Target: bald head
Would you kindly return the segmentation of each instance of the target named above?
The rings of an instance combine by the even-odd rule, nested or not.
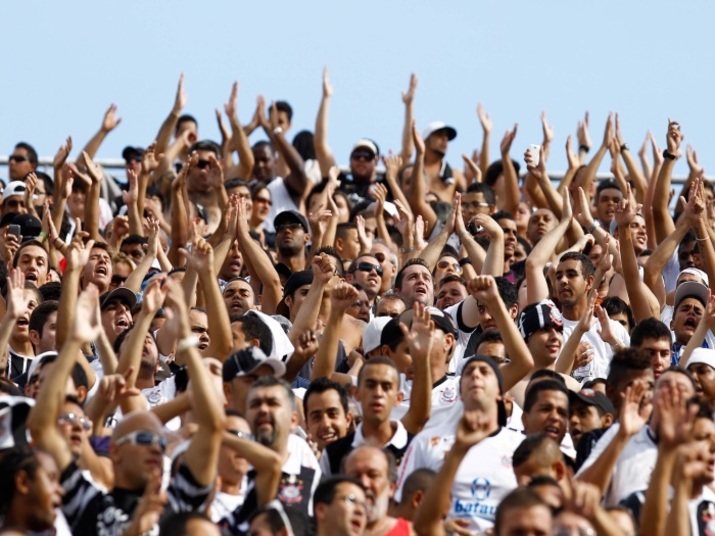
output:
[[[155,413],[147,411],[134,411],[124,416],[114,429],[112,436],[112,443],[116,443],[117,440],[130,433],[135,431],[144,430],[153,432],[157,434],[162,434],[163,426],[160,420]]]

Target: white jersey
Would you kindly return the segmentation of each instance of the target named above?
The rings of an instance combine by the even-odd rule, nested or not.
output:
[[[431,392],[431,413],[430,418],[425,425],[424,429],[435,427],[449,420],[457,405],[461,406],[461,401],[459,395],[459,388],[460,376],[446,376],[434,385]],[[399,389],[403,393],[404,397],[401,403],[393,408],[391,414],[391,419],[399,421],[408,412],[410,403],[412,387],[412,381],[408,379],[402,372],[400,375],[400,385]],[[461,409],[457,413],[461,416]]]
[[[514,450],[520,445],[524,438],[523,434],[501,427],[499,430],[470,449],[460,465],[451,489],[451,501],[448,518],[461,518],[469,521],[468,530],[481,534],[493,526],[497,506],[506,495],[518,486],[512,467],[512,458]],[[396,500],[401,501],[402,487],[407,477],[416,469],[425,468],[439,471],[448,452],[454,443],[456,423],[450,422],[441,427],[420,432],[413,440],[400,467]]]
[[[277,177],[265,187],[270,191],[272,204],[269,214],[263,224],[264,230],[271,233],[275,232],[274,224],[274,220],[277,215],[283,211],[298,210],[298,209],[289,192],[282,177]]]
[[[637,492],[643,492],[647,490],[651,474],[657,461],[657,446],[654,440],[654,435],[647,424],[638,433],[631,437],[621,453],[614,467],[604,499],[605,506],[616,506],[622,500]],[[577,474],[578,476],[595,463],[598,458],[613,440],[619,429],[619,423],[614,423],[599,440]]]
[[[573,376],[579,381],[590,380],[596,378],[606,378],[607,376],[613,354],[611,347],[602,340],[598,332],[601,328],[600,323],[596,320],[589,331],[584,334],[581,340],[589,343],[594,350],[595,354],[593,360],[588,364],[573,371]],[[624,347],[630,346],[630,336],[623,326],[619,323],[609,319],[610,327],[614,335]],[[563,346],[571,335],[578,322],[563,318]]]

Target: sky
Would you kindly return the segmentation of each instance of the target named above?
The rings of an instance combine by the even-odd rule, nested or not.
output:
[[[413,71],[419,77],[414,113],[420,131],[429,121],[442,120],[455,127],[459,136],[449,145],[448,162],[462,168],[461,155],[481,145],[482,136],[475,109],[481,101],[494,122],[490,155],[496,159],[501,136],[518,121],[519,129],[511,155],[519,159],[528,145],[541,142],[540,112],[545,110],[557,133],[548,168],[554,172],[566,169],[564,142],[586,110],[590,112],[592,142],[600,144],[608,111],[619,111],[624,138],[635,152],[651,128],[664,147],[668,116],[681,122],[686,142],[694,146],[707,172],[715,169],[714,107],[711,102],[711,29],[715,14],[715,2],[614,1],[589,2],[498,0],[438,2],[395,0],[270,2],[165,0],[108,2],[80,0],[68,2],[4,2],[0,49],[5,72],[0,87],[0,154],[9,154],[17,140],[30,141],[42,156],[52,156],[68,134],[74,136],[75,153],[99,127],[106,108],[114,102],[123,121],[99,149],[98,157],[118,158],[124,145],[148,145],[172,106],[179,74],[185,71],[188,102],[185,111],[199,118],[201,138],[219,138],[213,110],[226,102],[233,80],[239,80],[239,119],[250,121],[258,94],[289,101],[295,110],[292,133],[313,128],[320,99],[322,67],[327,64],[334,90],[330,111],[329,142],[339,163],[346,164],[353,141],[365,136],[375,139],[383,152],[400,149],[403,114],[402,94]],[[676,166],[675,175],[688,174],[684,157]],[[257,132],[252,143],[264,137]]]

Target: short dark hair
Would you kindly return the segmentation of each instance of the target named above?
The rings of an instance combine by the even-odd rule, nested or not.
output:
[[[559,260],[559,264],[566,261],[571,260],[575,260],[581,263],[582,270],[584,278],[593,275],[595,272],[595,268],[590,258],[584,254],[579,252],[569,251],[562,255]]]
[[[398,378],[398,384],[399,382],[399,371],[394,361],[388,357],[384,356],[377,356],[372,358],[365,362],[365,363],[358,373],[357,385],[359,386],[361,382],[362,377],[365,370],[368,366],[381,365],[385,365],[390,367],[394,369]]]
[[[249,183],[241,178],[232,178],[224,182],[224,188],[227,190],[234,188],[242,187],[246,187],[250,191]]]
[[[71,377],[76,388],[79,387],[85,387],[89,388],[87,374],[79,363],[74,363],[72,368]],[[58,356],[57,354],[48,354],[41,358],[39,365],[39,369],[43,368],[47,365],[53,363],[57,360]],[[76,404],[81,405],[78,400]]]
[[[43,250],[49,263],[49,254],[46,248],[42,243],[35,239],[31,239],[25,241],[21,243],[19,247],[15,253],[12,260],[12,266],[16,268],[18,264],[19,260],[21,254],[24,249],[30,246],[35,246]]]
[[[350,230],[357,230],[357,224],[349,222],[345,222],[343,223],[339,223],[336,228],[336,239],[339,238],[345,239],[347,236]]]
[[[494,278],[497,285],[498,292],[507,309],[511,308],[513,306],[518,304],[518,292],[517,287],[506,278],[501,276],[498,276]]]
[[[394,288],[401,289],[404,272],[408,267],[415,265],[419,265],[425,267],[428,271],[428,272],[432,273],[428,265],[425,260],[419,257],[411,258],[412,259],[407,260],[397,273],[395,281]]]
[[[54,300],[50,300],[41,302],[32,312],[29,321],[29,331],[35,331],[41,334],[44,326],[50,315],[59,310],[59,302]]]
[[[31,164],[38,165],[38,154],[34,147],[26,142],[22,141],[15,144],[15,149],[24,149],[27,153],[28,160]]]
[[[515,219],[513,215],[509,212],[504,210],[499,210],[491,215],[492,219],[496,221],[498,221],[504,219],[515,221]]]
[[[601,192],[607,189],[615,189],[621,191],[620,187],[616,181],[611,179],[606,179],[599,182],[597,186],[595,200],[597,202]]]
[[[249,389],[249,392],[257,388],[270,387],[281,387],[284,391],[292,409],[296,410],[296,398],[291,388],[290,384],[283,379],[275,376],[267,375],[269,376],[262,376],[255,380]]]
[[[198,122],[194,116],[189,114],[182,114],[177,120],[175,130],[176,133],[184,123],[191,122],[195,123],[198,128]]]
[[[620,314],[625,314],[631,330],[635,325],[635,319],[631,308],[624,300],[617,296],[608,296],[601,301],[601,306],[606,312],[609,317]]]
[[[420,468],[411,472],[404,481],[402,489],[402,503],[410,500],[417,491],[424,491],[431,486],[436,476],[436,472],[434,470],[427,468]]]
[[[339,384],[326,377],[321,377],[312,381],[303,396],[303,402],[304,414],[307,422],[308,416],[308,402],[311,395],[316,394],[321,394],[327,391],[332,390],[336,391],[339,397],[341,406],[346,414],[349,412],[348,397],[346,390]]]
[[[26,473],[30,479],[34,479],[37,470],[40,464],[37,454],[38,450],[25,445],[23,446],[17,446],[3,451],[3,455],[0,459],[0,514],[5,514],[11,504],[16,492],[16,475],[22,471]]]
[[[161,522],[159,536],[170,536],[185,535],[188,524],[193,520],[200,520],[207,521],[211,523],[211,519],[204,513],[197,510],[191,510],[189,511],[175,512],[164,518]]]
[[[240,322],[246,339],[251,340],[255,339],[259,341],[259,347],[266,355],[270,355],[273,350],[273,337],[269,326],[264,322],[255,314],[246,314],[231,319],[231,323]]]
[[[565,386],[566,382],[559,372],[549,369],[539,369],[534,371],[529,380],[529,385],[535,381],[543,378],[548,379],[559,382]]]
[[[503,163],[501,159],[499,159],[489,165],[485,174],[485,178],[484,182],[492,188],[498,179],[503,173]],[[512,159],[511,162],[514,167],[517,177],[519,174],[521,164],[517,161]]]
[[[335,497],[339,485],[345,483],[353,484],[359,488],[364,489],[362,483],[355,478],[345,475],[335,475],[322,480],[316,489],[313,496],[313,502],[315,505],[320,504],[331,504]]]
[[[558,381],[550,379],[548,379],[533,384],[526,392],[523,411],[525,413],[529,413],[537,401],[539,393],[545,391],[558,391],[564,394],[568,399],[568,390],[564,384]]]
[[[121,244],[120,249],[125,246],[134,245],[141,245],[148,244],[148,238],[140,235],[130,234],[123,239]]]
[[[337,275],[341,278],[345,277],[345,272],[344,268],[343,261],[338,253],[333,246],[323,246],[315,251],[315,255],[320,255],[318,254],[324,253],[334,258],[335,262],[336,270]]]
[[[293,110],[290,104],[286,101],[282,100],[277,100],[275,104],[277,111],[286,113],[289,121],[292,121],[293,114]]]
[[[666,324],[654,317],[651,317],[643,320],[636,325],[635,326],[630,337],[631,346],[637,348],[641,346],[646,339],[654,339],[658,340],[663,339],[672,340],[672,333]]]
[[[460,275],[449,273],[441,279],[439,284],[440,288],[446,283],[455,282],[462,284],[466,289],[467,283]]]
[[[491,186],[484,182],[477,182],[470,184],[467,188],[466,193],[483,193],[485,200],[485,202],[493,206],[496,204],[496,197],[494,192]]]
[[[196,142],[191,146],[189,150],[189,155],[195,151],[208,151],[213,152],[216,158],[220,159],[222,155],[221,147],[215,142],[211,140],[202,140]]]
[[[304,160],[316,160],[316,155],[314,145],[314,134],[307,130],[302,130],[296,134],[292,141],[292,145]]]
[[[34,171],[34,172],[38,179],[42,181],[44,186],[46,195],[51,196],[54,194],[54,183],[51,177],[47,173],[40,171]],[[27,174],[26,177],[22,180],[26,180]]]
[[[59,301],[61,295],[62,285],[59,281],[50,281],[40,286],[39,290],[43,297],[43,301]]]
[[[620,382],[623,381],[625,375],[630,371],[643,371],[651,368],[651,361],[649,355],[642,351],[636,348],[631,347],[615,352],[612,358],[609,371],[606,380],[606,388],[618,391]]]
[[[494,530],[495,534],[499,534],[505,519],[509,514],[509,510],[516,509],[525,509],[542,506],[548,511],[551,512],[548,506],[536,492],[528,488],[517,488],[506,496],[499,504],[496,511],[494,526]]]

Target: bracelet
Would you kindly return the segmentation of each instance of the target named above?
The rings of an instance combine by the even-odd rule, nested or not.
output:
[[[593,234],[596,228],[600,227],[600,223],[596,220],[595,219],[593,223],[587,230],[589,234]]]
[[[590,147],[586,145],[579,145],[579,151],[582,151],[587,153],[590,151]]]
[[[666,149],[665,149],[662,154],[665,159],[676,160],[677,158],[675,154],[671,153]]]
[[[62,245],[64,245],[64,241],[59,237],[54,237],[56,238],[52,241],[52,245],[57,249],[60,249],[61,247],[62,246],[58,247],[57,245],[57,241],[60,241]]]
[[[625,143],[623,143],[620,147],[620,151],[622,152],[627,151],[629,150],[628,145]]]
[[[274,133],[272,134],[282,134],[283,132],[283,131],[282,127],[278,126],[274,128],[272,132]]]
[[[471,261],[469,257],[464,257],[466,258],[463,258],[458,261],[460,266],[462,266],[462,267],[468,264],[471,264]]]
[[[41,231],[38,236],[40,242],[44,243],[48,237],[48,235],[43,231]]]
[[[191,335],[187,337],[180,340],[177,344],[177,352],[182,352],[194,348],[198,347],[200,340],[198,336],[194,335]]]
[[[411,253],[414,251],[414,247],[402,247],[401,250],[402,253]]]
[[[698,238],[696,235],[696,241],[706,241],[710,238],[708,237]]]

